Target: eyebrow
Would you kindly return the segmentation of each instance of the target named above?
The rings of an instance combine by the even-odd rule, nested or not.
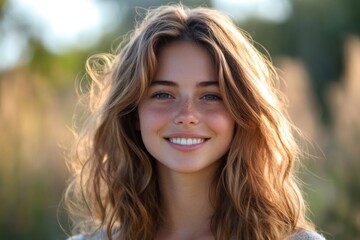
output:
[[[153,80],[150,85],[151,86],[158,85],[162,85],[174,87],[178,87],[178,84],[175,82],[167,80]],[[210,81],[203,81],[196,84],[197,87],[217,86],[219,86],[219,85],[218,81],[212,80],[208,80]]]

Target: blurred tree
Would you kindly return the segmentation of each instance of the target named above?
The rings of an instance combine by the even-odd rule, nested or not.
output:
[[[322,120],[327,124],[331,124],[331,119],[329,111],[329,107],[326,101],[326,93],[330,83],[339,79],[343,69],[343,65],[342,50],[344,42],[349,34],[360,34],[360,1],[356,0],[331,1],[327,0],[291,0],[292,6],[292,13],[287,21],[282,23],[266,22],[256,19],[251,19],[243,24],[239,23],[251,34],[256,41],[260,43],[269,51],[271,56],[286,55],[302,59],[309,70],[311,76],[313,87],[322,110]]]

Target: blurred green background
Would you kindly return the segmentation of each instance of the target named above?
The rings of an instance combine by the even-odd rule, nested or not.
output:
[[[136,7],[153,7],[169,2],[157,0],[41,0],[0,0],[0,182],[0,239],[65,239],[70,226],[60,202],[69,174],[65,166],[63,154],[71,139],[72,116],[77,102],[75,91],[84,73],[84,61],[92,54],[110,50],[114,40],[131,29],[135,23]],[[263,52],[261,45],[268,50],[286,83],[282,87],[289,100],[289,112],[294,122],[315,143],[302,145],[312,155],[304,159],[304,170],[299,173],[302,181],[311,212],[310,217],[327,239],[359,239],[360,235],[360,24],[360,0],[254,0],[250,1],[232,0],[202,1],[181,1],[190,6],[203,5],[221,10],[229,14],[239,26],[249,32]]]

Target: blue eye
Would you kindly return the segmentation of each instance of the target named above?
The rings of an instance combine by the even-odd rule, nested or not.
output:
[[[202,98],[205,100],[212,101],[216,101],[221,100],[221,97],[217,95],[213,94],[206,94],[208,95],[204,95]]]
[[[173,98],[170,94],[162,92],[158,92],[160,93],[155,93],[150,97],[157,99],[169,99]]]

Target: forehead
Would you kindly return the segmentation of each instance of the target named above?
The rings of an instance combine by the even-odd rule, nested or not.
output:
[[[190,79],[197,82],[200,81],[217,80],[215,73],[215,66],[213,62],[212,58],[208,50],[203,46],[197,43],[190,41],[174,41],[163,46],[158,53],[158,59],[157,70],[155,75],[155,79],[159,80],[173,80]]]

